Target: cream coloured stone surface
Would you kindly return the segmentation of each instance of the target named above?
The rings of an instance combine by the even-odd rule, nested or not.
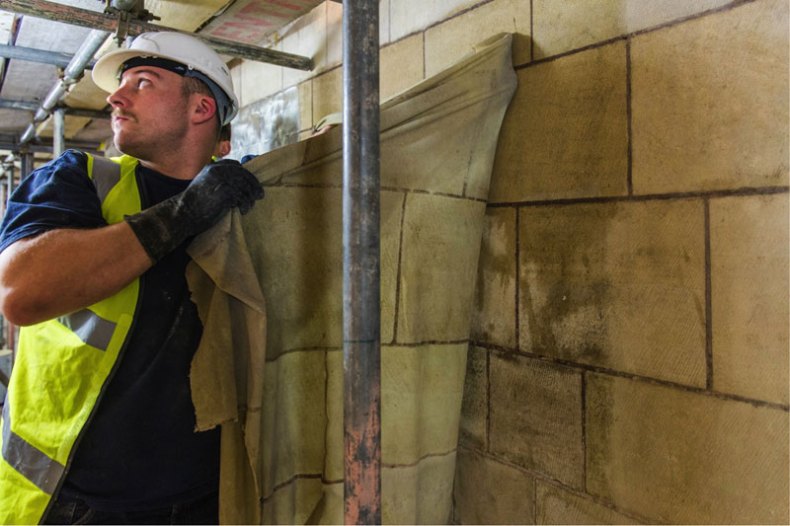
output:
[[[343,61],[343,51],[342,47],[343,33],[342,23],[343,13],[343,6],[341,2],[326,1],[326,53],[327,57],[326,66],[331,68],[340,65]]]
[[[413,464],[426,455],[440,455],[454,451],[457,445],[464,377],[466,369],[467,343],[448,345],[426,345],[411,347],[383,346],[381,355],[382,365],[381,404],[382,462],[386,464],[399,465]]]
[[[336,68],[317,76],[312,79],[313,115],[313,124],[317,123],[323,118],[331,114],[342,111],[343,91],[343,68]]]
[[[424,78],[424,51],[422,35],[416,35],[384,47],[380,50],[380,99],[383,101],[409,88]]]
[[[488,394],[487,350],[471,345],[468,349],[466,371],[463,387],[463,393],[459,437],[460,443],[472,447],[485,448],[487,441]]]
[[[490,424],[489,447],[490,452],[528,469],[537,471],[574,488],[583,488],[584,456],[582,445],[582,377],[578,371],[518,355],[504,355],[493,352],[490,357]]]
[[[611,501],[621,510],[631,510],[658,523],[712,524],[787,524],[790,489],[788,485],[788,414],[786,410],[760,406],[672,388],[651,383],[588,373],[586,402],[587,488],[589,492]]]
[[[311,129],[314,123],[313,119],[312,86],[312,81],[306,81],[298,85],[299,115],[299,128],[300,132]]]
[[[391,41],[396,41],[412,33],[420,31],[433,24],[441,21],[479,3],[481,0],[390,0],[390,9],[389,16]],[[527,4],[529,0],[520,0]]]
[[[530,3],[524,0],[494,0],[425,30],[425,50],[426,76],[430,76],[456,62],[466,54],[471,53],[474,45],[495,34],[505,32],[514,33],[513,50],[513,63],[517,65],[530,62]]]
[[[627,193],[626,51],[624,43],[620,42],[553,61],[534,65],[518,71],[518,87],[502,126],[491,184],[490,202],[495,202],[623,195]]]
[[[280,298],[276,308],[269,311],[268,351],[272,354],[297,349],[321,347],[340,347],[342,343],[342,271],[342,242],[342,193],[340,188],[267,187],[266,200],[277,203],[277,207],[262,207],[255,212],[261,214],[260,223],[266,226],[263,238],[248,237],[265,246],[276,246],[279,250],[262,250],[259,265],[261,279],[268,296]],[[403,195],[393,192],[382,192],[381,203],[382,232],[381,249],[383,263],[381,273],[382,301],[381,325],[383,341],[391,341],[394,324],[394,308],[397,266],[391,263],[397,259]]]
[[[645,29],[732,3],[732,0],[570,0],[534,0],[534,22],[535,58],[547,57],[591,45],[633,32]]]
[[[485,204],[480,202],[423,194],[412,193],[407,195],[404,216],[402,251],[410,256],[401,261],[395,342],[402,343],[433,341],[441,342],[463,340],[469,338],[474,286],[462,291],[457,288],[460,283],[475,283],[479,250],[464,250],[471,244],[479,244],[482,233]],[[458,294],[449,295],[443,291],[456,290]]]
[[[240,107],[245,105],[244,96],[241,89],[241,70],[242,72],[241,64],[244,62],[233,62],[229,63],[229,67],[231,78],[234,88],[234,90],[240,103]]]
[[[705,267],[703,202],[695,200],[675,200],[533,207],[520,209],[520,348],[524,351],[704,388],[706,380],[705,345]]]
[[[390,36],[390,0],[379,0],[379,40],[382,45],[390,43],[392,40]]]
[[[632,44],[633,178],[634,192],[639,194],[730,189],[788,184],[788,2],[784,0],[760,0],[682,24],[634,37]]]
[[[281,51],[312,58],[314,65],[313,71],[306,71],[290,68],[283,68],[283,87],[287,88],[325,71],[329,66],[330,51],[327,45],[327,1],[318,5],[308,13],[278,31],[280,39],[276,47]]]
[[[478,269],[472,328],[472,334],[475,341],[489,343],[511,348],[516,347],[516,289],[517,285],[516,258],[516,210],[511,208],[488,208],[486,212],[486,220]]]
[[[717,391],[737,394],[746,397],[788,404],[790,362],[788,358],[789,282],[788,193],[776,195],[713,199],[710,206],[713,345],[713,388]]]
[[[454,492],[455,508],[454,514],[455,524],[532,524],[534,516],[533,496],[535,483],[533,478],[520,470],[469,450],[459,449],[457,456],[457,463]]]
[[[240,65],[234,68],[234,71],[238,71],[238,77],[233,78],[234,86],[240,101],[240,106],[243,107],[274,94],[283,89],[283,67],[260,62],[248,61],[242,61]]]
[[[571,492],[564,488],[548,484],[539,480],[536,484],[536,524],[640,524],[640,521],[616,511],[588,497],[581,496],[575,492]]]

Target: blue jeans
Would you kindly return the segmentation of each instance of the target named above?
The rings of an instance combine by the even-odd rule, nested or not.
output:
[[[119,512],[110,512],[93,509],[81,500],[59,499],[54,503],[47,514],[43,524],[58,524],[67,525],[90,524],[140,524],[181,525],[192,524],[197,525],[218,524],[218,493],[215,492],[190,502],[147,511]]]

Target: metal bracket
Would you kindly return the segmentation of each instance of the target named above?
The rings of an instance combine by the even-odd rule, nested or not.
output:
[[[109,15],[113,15],[117,14],[118,19],[114,38],[119,48],[129,34],[130,26],[130,21],[139,21],[146,22],[161,19],[145,9],[144,0],[103,0],[105,4],[104,12]]]

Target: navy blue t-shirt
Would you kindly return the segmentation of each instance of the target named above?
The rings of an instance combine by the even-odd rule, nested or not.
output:
[[[219,460],[219,430],[197,433],[188,377],[190,363],[202,333],[202,326],[186,285],[185,269],[189,260],[185,242],[141,276],[139,308],[129,339],[113,376],[78,445],[61,490],[65,496],[81,498],[97,509],[109,511],[130,511],[152,509],[188,501],[216,490],[218,486]],[[86,157],[78,151],[67,151],[57,159],[30,174],[13,193],[0,230],[0,251],[17,240],[58,228],[97,228],[105,225],[95,188],[86,174]],[[185,190],[189,182],[168,177],[139,165],[136,172],[144,209]]]

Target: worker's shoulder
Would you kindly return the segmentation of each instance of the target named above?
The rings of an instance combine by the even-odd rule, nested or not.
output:
[[[89,154],[75,149],[70,149],[65,151],[57,157],[51,160],[37,169],[37,171],[55,172],[64,170],[71,171],[75,171],[83,174],[87,174]]]
[[[23,182],[30,186],[37,187],[57,185],[59,181],[65,182],[70,181],[75,182],[83,180],[89,181],[90,179],[88,172],[88,155],[78,150],[66,150],[62,154],[33,170],[28,176],[24,177]]]

